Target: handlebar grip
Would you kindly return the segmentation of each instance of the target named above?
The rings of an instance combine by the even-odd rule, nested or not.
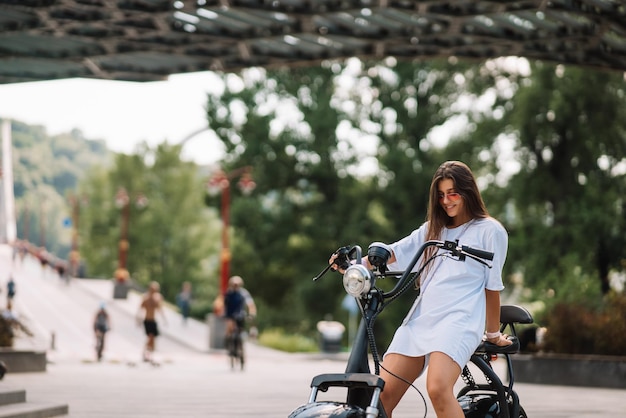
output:
[[[462,246],[461,249],[469,254],[484,259],[492,261],[494,257],[494,253],[485,250],[473,248],[468,246]]]

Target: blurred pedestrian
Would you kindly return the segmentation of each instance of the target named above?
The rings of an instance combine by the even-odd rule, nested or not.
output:
[[[186,324],[189,316],[190,316],[191,300],[192,295],[191,294],[191,283],[187,281],[183,282],[181,292],[177,295],[176,300],[182,316],[183,318],[183,324]]]
[[[10,276],[8,281],[7,284],[7,310],[12,310],[12,306],[14,297],[16,293],[16,285],[14,280],[12,276]]]
[[[159,335],[159,331],[156,316],[157,312],[161,315],[164,324],[168,324],[162,307],[163,303],[163,298],[160,292],[160,286],[158,282],[154,281],[149,284],[148,291],[143,295],[137,316],[138,324],[143,323],[144,328],[147,339],[143,353],[143,360],[152,362],[156,339]]]
[[[103,301],[99,307],[94,319],[93,327],[95,335],[96,341],[96,352],[97,360],[100,361],[102,357],[105,344],[105,340],[106,334],[111,328],[111,324],[110,317],[106,309],[106,305]]]

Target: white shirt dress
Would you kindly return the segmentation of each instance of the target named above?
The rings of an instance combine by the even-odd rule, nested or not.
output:
[[[481,341],[484,332],[486,317],[485,289],[499,291],[503,290],[502,270],[506,257],[508,242],[507,232],[499,222],[492,218],[478,218],[456,228],[444,228],[441,239],[450,241],[459,240],[458,244],[494,252],[492,269],[468,257],[463,262],[452,256],[437,257],[431,265],[429,273],[421,282],[421,296],[417,298],[402,324],[397,330],[385,354],[396,353],[411,357],[426,356],[426,362],[431,352],[443,352],[452,358],[461,368],[465,366]],[[425,241],[427,227],[426,223],[410,235],[390,245],[397,261],[389,266],[390,270],[404,270],[415,254],[417,250]],[[422,264],[419,260],[415,269]]]

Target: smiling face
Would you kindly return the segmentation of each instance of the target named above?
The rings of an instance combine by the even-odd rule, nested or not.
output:
[[[439,203],[448,216],[453,219],[450,227],[456,227],[468,221],[470,217],[466,209],[464,198],[457,191],[453,180],[448,178],[444,178],[439,181],[437,189],[438,193]]]

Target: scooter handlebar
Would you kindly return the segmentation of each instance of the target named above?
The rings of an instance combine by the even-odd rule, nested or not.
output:
[[[467,246],[463,246],[461,247],[462,251],[480,258],[487,260],[493,260],[494,256],[494,253],[481,249],[474,248]]]

